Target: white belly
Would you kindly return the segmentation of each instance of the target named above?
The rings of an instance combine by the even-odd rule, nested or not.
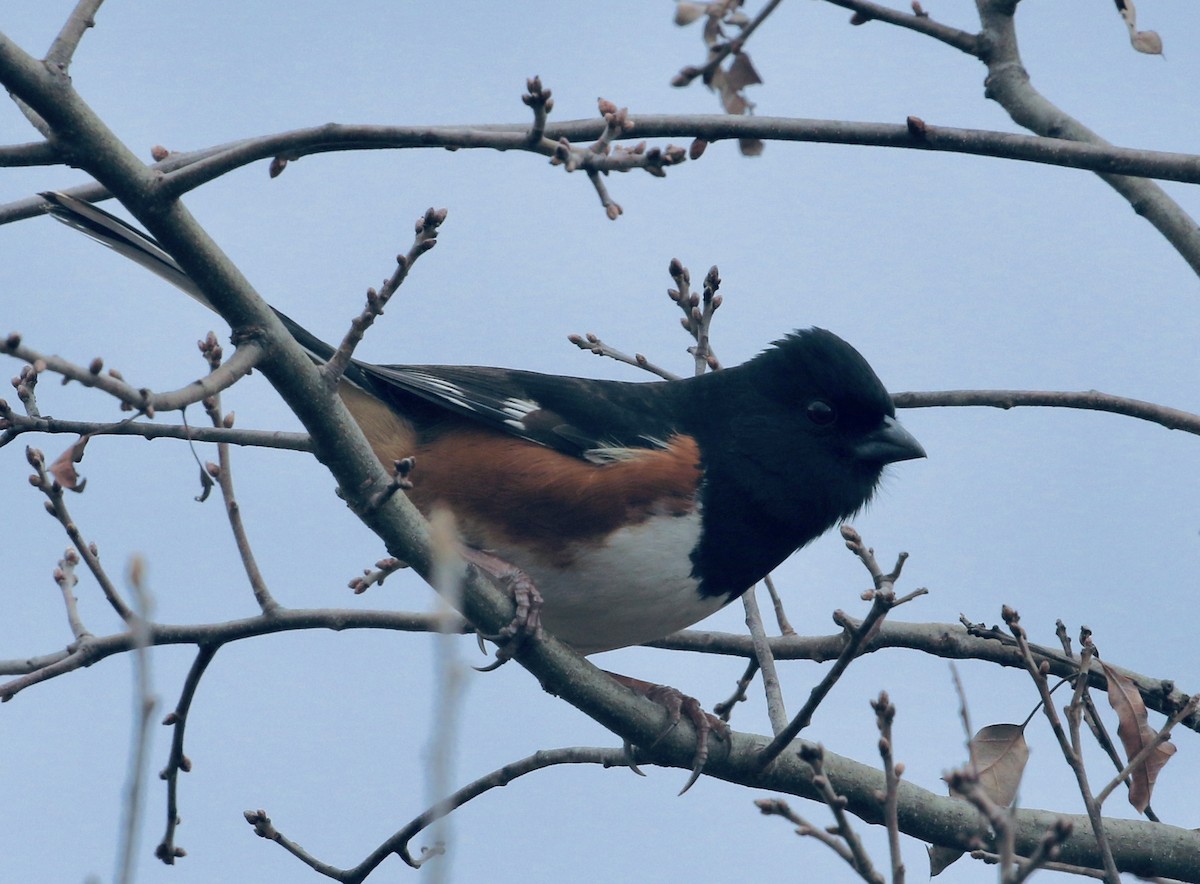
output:
[[[542,562],[509,556],[504,549],[496,552],[525,571],[535,582],[544,599],[541,618],[546,629],[581,653],[588,654],[647,642],[694,624],[724,606],[727,596],[701,598],[691,572],[693,565],[690,556],[699,536],[699,512],[681,516],[656,516],[634,526],[618,530],[607,537],[604,546],[579,550],[568,572]]]

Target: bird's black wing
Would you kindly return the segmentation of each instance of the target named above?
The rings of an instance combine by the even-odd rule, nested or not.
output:
[[[516,436],[587,460],[602,462],[626,457],[629,449],[660,448],[677,432],[674,417],[677,382],[629,383],[566,377],[497,368],[470,366],[359,365],[372,381],[373,392],[388,401],[411,394],[447,410]]]
[[[345,379],[368,390],[403,412],[412,397],[516,436],[585,459],[600,462],[627,457],[630,449],[662,447],[676,431],[673,405],[679,398],[678,382],[627,383],[591,380],[485,367],[372,365],[354,360],[346,370]],[[53,216],[164,278],[211,309],[211,304],[197,285],[153,238],[104,210],[64,193],[43,192]],[[276,309],[276,314],[296,340],[320,363],[328,359],[335,349]]]

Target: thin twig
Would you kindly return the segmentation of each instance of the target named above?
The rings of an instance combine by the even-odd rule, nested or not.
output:
[[[824,748],[819,744],[805,744],[801,749],[800,758],[812,767],[814,772],[813,783],[832,812],[837,825],[836,833],[844,840],[851,856],[851,865],[864,880],[876,884],[885,884],[882,875],[876,870],[862,842],[850,821],[845,809],[845,801],[836,791],[824,768]]]
[[[184,752],[184,739],[189,711],[201,679],[223,642],[202,642],[187,674],[174,710],[164,720],[162,724],[173,727],[171,748],[166,766],[159,776],[167,782],[166,827],[162,838],[155,851],[155,855],[166,865],[173,865],[176,859],[185,855],[185,851],[175,843],[175,832],[180,820],[178,801],[178,777],[180,772],[190,772],[191,762]]]
[[[755,588],[751,587],[742,597],[746,616],[745,620],[755,646],[755,658],[763,676],[763,687],[773,734],[778,734],[787,727],[788,717],[776,666],[765,631],[755,595]]]
[[[1007,410],[1016,407],[1045,407],[1078,409],[1113,413],[1159,424],[1169,429],[1181,430],[1194,434],[1200,434],[1200,415],[1144,401],[1093,391],[1073,392],[1057,391],[977,390],[929,392],[905,392],[894,394],[893,400],[897,408],[954,407],[993,407]]]
[[[140,827],[146,757],[150,742],[150,723],[157,701],[152,691],[149,655],[147,651],[149,637],[145,625],[152,614],[152,600],[144,584],[145,565],[140,558],[134,558],[129,567],[129,581],[136,617],[132,624],[135,715],[134,720],[134,738],[130,756],[120,830],[116,881],[125,884],[134,880],[135,855]]]
[[[441,621],[434,647],[435,710],[426,751],[426,787],[429,800],[436,815],[431,833],[437,843],[449,842],[449,813],[454,806],[446,796],[450,794],[454,758],[461,734],[461,716],[467,667],[459,655],[459,644],[453,639],[465,624],[460,614],[465,567],[459,552],[460,536],[453,514],[447,508],[437,508],[430,519],[430,538],[434,564],[431,582],[438,594],[438,615]],[[447,864],[437,864],[431,873],[434,884],[446,881],[449,870]]]
[[[841,653],[818,685],[814,687],[804,705],[789,724],[759,754],[758,763],[761,768],[771,763],[811,721],[812,715],[891,609],[925,591],[921,590],[899,599],[894,594],[894,584],[900,573],[907,554],[901,554],[892,572],[884,575],[875,560],[872,550],[866,548],[858,534],[849,526],[842,526],[842,533],[848,548],[860,559],[871,574],[876,588],[871,595],[872,607],[857,629],[849,630]]]
[[[63,527],[76,550],[99,584],[107,601],[122,620],[129,625],[137,617],[127,604],[101,564],[95,546],[86,542],[67,509],[62,487],[48,475],[43,454],[38,449],[26,448],[27,459],[36,472],[31,478],[31,483],[46,496],[46,509]]]
[[[1029,648],[1025,631],[1020,625],[1018,612],[1005,606],[1002,613],[1004,620],[1017,642],[1027,669],[1041,697],[1043,711],[1058,741],[1063,755],[1075,775],[1101,857],[1106,881],[1110,884],[1119,884],[1119,876],[1104,828],[1104,824],[1099,805],[1090,789],[1083,761],[1063,727],[1054,704],[1044,672],[1034,660]]]
[[[447,217],[447,209],[435,209],[431,207],[416,221],[414,242],[406,254],[397,256],[395,269],[378,292],[368,288],[366,305],[361,313],[351,322],[351,326],[333,354],[321,369],[324,380],[330,389],[336,388],[352,359],[354,350],[361,341],[366,331],[382,313],[389,300],[407,277],[409,271],[417,259],[436,245],[439,227]]]
[[[432,615],[398,611],[366,611],[355,609],[280,609],[272,614],[210,624],[188,625],[146,623],[150,646],[221,644],[270,634],[311,629],[345,630],[374,629],[410,632],[435,632],[441,622]],[[29,687],[90,665],[111,656],[129,652],[135,646],[132,634],[128,631],[100,637],[89,636],[56,653],[15,660],[0,661],[0,673],[21,675],[0,685],[0,702],[6,702]]]
[[[742,28],[737,38],[709,48],[709,56],[703,66],[688,66],[681,70],[672,81],[672,85],[679,86],[687,85],[698,76],[707,77],[730,55],[741,52],[746,42],[757,28],[769,17],[782,0],[770,0],[756,16]]]
[[[903,773],[903,765],[898,765],[894,759],[892,725],[897,711],[886,692],[881,692],[872,706],[876,713],[876,723],[880,734],[879,749],[883,765],[886,785],[883,800],[883,819],[887,831],[892,873],[891,884],[904,884],[906,872],[901,852],[898,807],[900,779]]]
[[[263,613],[269,615],[280,606],[272,595],[255,557],[237,499],[233,484],[231,451],[228,444],[223,442],[217,444],[218,464],[207,464],[207,474],[217,481],[238,552],[257,604]],[[232,429],[234,421],[234,414],[222,414],[219,393],[202,400],[205,410],[214,426]],[[219,367],[223,350],[212,333],[199,345],[214,371]]]
[[[162,438],[180,439],[197,442],[213,442],[234,445],[306,452],[312,452],[311,439],[306,433],[187,426],[150,423],[129,418],[118,422],[104,422],[63,420],[50,417],[29,417],[0,407],[0,448],[22,434],[29,432],[95,436],[136,436],[150,440]]]
[[[444,815],[493,789],[503,787],[524,775],[553,766],[565,764],[596,764],[606,767],[624,767],[627,761],[622,749],[577,747],[541,751],[496,770],[460,789],[417,817],[382,843],[356,866],[349,869],[340,869],[318,860],[297,844],[279,833],[264,810],[245,811],[245,818],[259,836],[274,841],[314,870],[334,880],[355,884],[364,880],[384,861],[394,853],[412,867],[417,868],[433,857],[444,853],[444,845],[438,844],[423,849],[419,856],[413,857],[408,845],[418,834]]]
[[[736,704],[747,699],[747,690],[760,669],[757,659],[752,657],[748,662],[745,670],[736,683],[734,693],[727,699],[714,704],[713,713],[722,720],[727,722],[731,719],[732,711]]]
[[[73,548],[68,548],[59,562],[54,573],[54,579],[59,586],[63,596],[68,622],[75,641],[79,642],[91,637],[92,633],[85,627],[79,614],[77,600],[73,590],[79,579],[75,576],[75,568],[80,560],[77,552]]]
[[[786,636],[792,636],[796,634],[787,617],[779,594],[775,586],[772,574],[767,574],[763,580],[772,601],[776,619],[781,635]]]
[[[677,380],[680,376],[650,362],[641,354],[630,356],[606,344],[594,334],[588,333],[584,335],[571,334],[567,337],[570,342],[581,349],[591,352],[598,356],[602,356],[610,358],[621,363],[642,369],[666,380]]]
[[[931,37],[978,58],[980,52],[979,36],[975,34],[939,23],[926,14],[909,13],[866,0],[825,0],[827,3],[854,11],[856,15],[851,24],[859,25],[876,20],[911,30]]]
[[[163,393],[154,393],[147,388],[136,388],[124,381],[119,372],[111,369],[105,374],[100,359],[94,360],[87,368],[60,357],[41,353],[24,345],[19,334],[11,334],[0,340],[0,354],[13,356],[33,366],[38,373],[49,371],[88,387],[95,387],[117,398],[128,408],[152,416],[159,411],[173,411],[194,404],[231,386],[242,377],[249,374],[262,357],[262,348],[255,341],[249,341],[238,347],[233,356],[217,369],[180,389]]]

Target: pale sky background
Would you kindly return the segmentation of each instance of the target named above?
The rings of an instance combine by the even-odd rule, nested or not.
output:
[[[526,153],[407,151],[309,156],[269,181],[264,161],[190,193],[185,202],[267,299],[322,336],[337,339],[430,204],[450,209],[442,234],[358,352],[375,361],[495,364],[558,373],[640,379],[633,370],[574,350],[565,336],[586,330],[683,373],[691,366],[666,290],[668,260],[678,256],[698,280],[716,263],[725,282],[713,338],[720,358],[734,365],[796,326],[823,325],[853,342],[893,391],[962,388],[1097,389],[1199,412],[1200,285],[1180,257],[1091,173],[989,159],[872,148],[774,144],[753,161],[719,143],[659,181],[641,172],[607,179],[624,217],[608,222],[588,182]],[[704,60],[698,29],[672,25],[672,3],[306,2],[288,4],[108,3],[71,68],[76,88],[142,157],[155,145],[184,150],[325,122],[396,124],[525,122],[524,79],[538,73],[554,93],[556,119],[592,117],[598,95],[642,113],[716,112],[714,95],[668,85],[678,68]],[[887,564],[901,548],[912,553],[901,588],[929,587],[931,595],[894,615],[911,621],[998,620],[1002,602],[1018,608],[1035,641],[1054,645],[1054,619],[1090,626],[1105,659],[1200,691],[1195,605],[1200,559],[1197,438],[1117,416],[1067,411],[957,409],[902,413],[930,458],[893,467],[875,505],[854,522]],[[155,727],[140,851],[141,882],[324,881],[248,828],[241,811],[265,807],[279,829],[330,863],[351,866],[428,805],[425,765],[434,703],[431,638],[359,631],[294,633],[238,643],[220,651],[195,698],[186,745],[195,769],[181,780],[181,863],[167,869],[150,856],[163,829],[168,728]],[[758,793],[707,779],[678,799],[685,772],[571,767],[538,772],[455,812],[447,879],[461,882],[857,880],[830,852],[753,808]],[[25,692],[0,710],[0,881],[111,880],[132,720],[131,661],[117,657]],[[173,390],[203,371],[193,343],[221,321],[150,275],[44,218],[0,229],[0,331],[83,363],[100,354],[135,384]],[[982,94],[983,66],[932,40],[878,23],[851,29],[844,9],[798,0],[783,4],[748,46],[766,85],[751,89],[759,114],[898,123],[913,113],[931,124],[1018,131]],[[68,500],[79,525],[117,575],[134,553],[146,558],[158,619],[184,624],[256,614],[218,499],[198,505],[193,455],[181,443],[117,438],[94,440],[82,465],[88,491]],[[1022,3],[1017,20],[1025,62],[1040,91],[1117,145],[1199,153],[1200,16],[1190,4],[1142,2],[1140,26],[1162,34],[1167,60],[1136,54],[1111,3]],[[429,609],[433,593],[409,574],[355,598],[344,585],[384,551],[335,496],[331,477],[304,454],[235,450],[235,483],[259,558],[276,597],[286,606]],[[965,759],[948,663],[891,650],[856,662],[805,734],[837,752],[877,763],[870,699],[885,688],[897,703],[896,752],[911,781],[938,791],[940,774]],[[48,653],[70,640],[52,570],[68,543],[26,481],[25,442],[57,455],[71,440],[31,436],[0,451],[1,659]],[[455,784],[545,747],[615,744],[616,739],[514,666],[469,676]],[[823,538],[778,572],[792,622],[806,634],[828,634],[835,607],[861,614],[866,575],[834,537]],[[730,693],[743,662],[636,648],[596,658],[604,667],[677,686],[710,705]],[[961,663],[975,725],[1024,719],[1037,700],[1023,673]],[[1080,813],[1082,805],[1048,728],[1038,717],[1022,805]],[[1164,821],[1196,828],[1200,740],[1185,731],[1152,800]],[[0,8],[0,29],[36,55],[44,53],[71,5],[47,0],[10,0]],[[241,427],[293,429],[297,424],[258,375],[225,395]],[[39,389],[42,411],[61,417],[114,419],[110,399],[47,379]],[[0,201],[82,182],[77,171],[4,169]],[[154,690],[164,711],[174,705],[193,649],[153,651]],[[98,634],[119,626],[85,575],[76,589],[85,623]],[[824,667],[789,662],[783,676],[793,712]],[[946,23],[976,30],[974,3],[941,1],[926,8]],[[0,140],[18,144],[36,136],[10,104],[0,115]],[[770,731],[758,693],[733,719],[738,730]],[[961,862],[940,881],[992,881],[995,870]],[[427,880],[392,858],[371,882]],[[704,623],[704,628],[742,630],[740,604]],[[1200,191],[1168,182],[1165,187],[1196,218]],[[927,870],[921,844],[905,839],[911,881]],[[887,867],[882,829],[861,825],[876,860]],[[824,825],[828,810],[794,798],[796,809]],[[1112,769],[1093,752],[1092,782],[1105,783]],[[1121,794],[1105,810],[1133,815]],[[484,662],[464,637],[462,659]]]

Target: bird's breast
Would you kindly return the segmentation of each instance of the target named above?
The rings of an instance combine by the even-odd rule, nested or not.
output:
[[[659,638],[696,623],[722,607],[729,596],[701,596],[692,558],[701,530],[701,514],[698,509],[683,515],[658,515],[612,532],[600,542],[574,545],[569,564],[564,565],[523,549],[498,549],[497,554],[521,568],[533,579],[543,596],[542,621],[550,632],[584,654],[633,645]]]

